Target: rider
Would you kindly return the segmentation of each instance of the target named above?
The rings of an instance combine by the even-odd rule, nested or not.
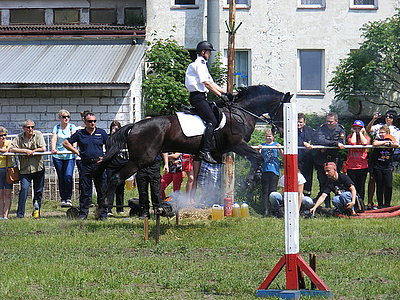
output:
[[[196,46],[197,59],[188,66],[185,77],[185,83],[186,87],[190,93],[189,100],[192,106],[197,110],[198,114],[206,123],[206,127],[203,136],[202,147],[199,154],[200,159],[210,163],[218,163],[211,155],[210,151],[212,147],[212,139],[213,133],[217,125],[217,120],[212,111],[212,110],[207,101],[207,92],[209,91],[213,92],[216,96],[221,97],[223,101],[228,101],[228,97],[225,90],[217,85],[213,80],[209,72],[207,65],[207,61],[211,55],[211,51],[214,51],[212,44],[207,41],[202,41]]]

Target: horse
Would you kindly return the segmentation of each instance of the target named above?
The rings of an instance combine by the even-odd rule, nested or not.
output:
[[[118,185],[144,167],[152,163],[158,154],[166,152],[178,152],[190,154],[198,154],[201,146],[202,136],[186,137],[182,130],[176,115],[159,116],[142,120],[138,122],[125,125],[110,137],[107,142],[107,152],[99,165],[100,169],[105,168],[110,161],[120,152],[122,148],[127,147],[129,154],[128,162],[109,179],[106,199],[110,199]],[[248,177],[248,181],[252,180],[256,171],[263,162],[261,154],[247,144],[251,137],[258,119],[268,113],[270,121],[283,122],[283,104],[289,102],[293,95],[277,91],[266,85],[243,87],[234,97],[232,102],[225,106],[222,110],[226,117],[226,124],[218,133],[218,147],[217,151],[221,154],[229,152],[233,152],[251,161],[251,167]],[[110,203],[99,203],[100,208],[108,207]]]

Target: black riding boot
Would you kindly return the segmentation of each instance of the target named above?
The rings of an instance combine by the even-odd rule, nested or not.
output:
[[[200,149],[199,157],[200,159],[212,164],[217,164],[217,162],[212,156],[210,152],[210,151],[212,147],[212,141],[213,133],[215,128],[212,123],[207,123],[206,126],[203,136],[203,143],[201,151]]]

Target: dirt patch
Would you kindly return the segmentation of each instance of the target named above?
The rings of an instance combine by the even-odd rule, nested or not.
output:
[[[393,248],[389,247],[389,248],[376,249],[371,251],[370,254],[373,255],[400,255],[400,250],[398,249]]]
[[[179,211],[179,215],[180,219],[191,218],[189,219],[202,220],[209,219],[209,218],[211,215],[211,208],[206,209],[188,208],[184,208]]]

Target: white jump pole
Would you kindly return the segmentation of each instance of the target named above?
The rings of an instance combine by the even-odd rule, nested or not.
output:
[[[284,197],[285,235],[285,253],[259,287],[256,294],[257,297],[277,297],[287,299],[298,299],[301,295],[321,297],[332,297],[332,293],[318,276],[299,254],[299,220],[298,197],[298,140],[297,117],[297,110],[296,103],[285,103],[283,107],[284,117]],[[286,290],[281,290],[267,289],[272,282],[285,265],[286,267],[285,271],[286,279]],[[304,272],[311,280],[319,290],[300,290],[299,279],[299,273]]]

